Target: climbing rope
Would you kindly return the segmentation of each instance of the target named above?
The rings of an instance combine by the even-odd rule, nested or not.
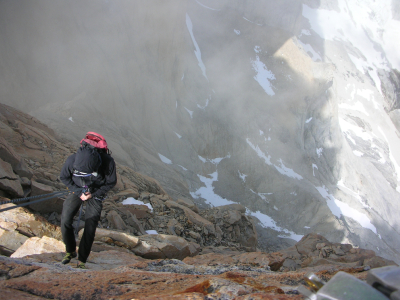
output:
[[[23,201],[35,199],[39,198],[38,200],[32,201],[14,206],[9,207],[1,209],[0,208],[0,212],[1,212],[13,209],[19,207],[30,205],[36,203],[47,200],[52,198],[59,197],[66,195],[73,192],[67,190],[65,191],[59,191],[47,194],[40,195],[22,198],[15,199],[13,200],[0,202],[0,205],[4,204],[13,203],[17,203]]]

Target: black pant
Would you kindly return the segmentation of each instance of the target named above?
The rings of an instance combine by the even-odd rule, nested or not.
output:
[[[93,198],[83,202],[76,194],[70,194],[64,202],[61,219],[61,229],[64,243],[66,247],[66,252],[72,253],[76,251],[76,243],[73,225],[72,227],[73,218],[77,213],[80,207],[84,202],[86,203],[85,220],[85,225],[83,234],[79,246],[78,257],[79,261],[86,263],[88,256],[89,256],[94,239],[97,226],[100,219],[102,207],[102,202]]]

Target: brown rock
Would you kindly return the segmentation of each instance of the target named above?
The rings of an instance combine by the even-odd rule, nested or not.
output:
[[[206,228],[208,232],[215,235],[216,231],[215,230],[214,224],[213,224],[188,208],[175,202],[169,200],[165,202],[165,205],[170,208],[181,209],[184,213],[187,218],[194,224],[198,226]]]
[[[10,254],[14,252],[22,245],[23,245],[28,238],[14,230],[5,230],[1,228],[0,229],[0,247],[2,247],[5,252],[5,254]]]
[[[16,153],[12,147],[4,138],[0,136],[0,155],[1,159],[8,163],[13,167],[17,166],[20,162],[21,161],[21,157]]]
[[[2,190],[8,193],[12,196],[19,198],[23,197],[24,195],[23,189],[19,180],[11,180],[7,179],[3,178],[5,179],[0,179],[0,190]]]
[[[303,237],[296,245],[297,250],[301,255],[306,256],[310,253],[314,251],[316,249],[316,245],[321,243],[325,243],[326,245],[330,244],[328,240],[319,234],[312,233],[304,236]]]
[[[136,188],[136,190],[132,189],[127,189],[125,190],[120,192],[116,194],[119,197],[124,197],[129,198],[127,197],[132,197],[136,199],[140,196],[140,195],[137,190]]]
[[[14,172],[13,171],[11,164],[4,161],[0,158],[0,179],[6,179],[13,180],[17,180],[18,178]]]
[[[145,258],[155,259],[160,258],[168,258],[183,259],[191,255],[191,252],[189,248],[189,243],[184,239],[180,237],[168,235],[159,234],[157,235],[145,235],[140,237],[141,244],[131,250],[135,253],[135,254]]]
[[[115,241],[117,241],[124,245],[122,246],[128,249],[131,249],[135,247],[139,244],[140,244],[140,240],[136,237],[128,234],[127,233],[119,232],[111,230],[99,228],[97,228],[96,231],[95,237],[95,241],[103,241],[107,242],[112,243]],[[83,233],[83,229],[79,231],[79,237],[81,238]]]
[[[199,213],[198,207],[195,204],[192,200],[185,198],[180,198],[179,200],[178,198],[176,202],[179,204],[187,207],[193,211],[197,213]]]
[[[364,260],[363,265],[365,266],[369,266],[372,268],[376,268],[393,265],[397,266],[397,264],[393,261],[377,256],[373,256],[375,257],[368,258]]]
[[[48,236],[62,241],[62,237],[60,227],[52,224],[42,217],[31,213],[27,210],[21,207],[20,207],[9,210],[0,213],[0,222],[10,223],[10,226],[16,226],[16,230],[22,234],[29,237],[37,236],[38,237]],[[3,208],[17,205],[11,203],[9,204],[5,204],[0,206],[0,208]]]
[[[29,255],[47,253],[57,253],[65,251],[65,247],[64,243],[55,239],[45,236],[41,238],[37,237],[30,238],[10,256],[14,258],[24,257]]]
[[[107,214],[107,219],[109,223],[111,228],[121,230],[126,230],[127,228],[126,224],[125,223],[119,214],[113,210]]]

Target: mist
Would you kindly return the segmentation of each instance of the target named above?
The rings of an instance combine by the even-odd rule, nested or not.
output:
[[[31,114],[47,124],[59,134],[78,143],[86,131],[97,131],[105,136],[116,160],[158,180],[165,190],[175,198],[192,198],[202,207],[234,203],[242,203],[258,223],[260,249],[274,249],[291,245],[308,232],[319,232],[332,241],[346,242],[378,252],[381,256],[400,261],[400,224],[396,217],[400,211],[400,154],[396,150],[400,145],[398,108],[399,64],[393,50],[397,46],[391,37],[399,33],[398,9],[389,1],[380,4],[366,3],[361,7],[354,1],[212,1],[206,0],[174,1],[48,1],[0,0],[0,101]],[[363,215],[358,217],[352,209]]]

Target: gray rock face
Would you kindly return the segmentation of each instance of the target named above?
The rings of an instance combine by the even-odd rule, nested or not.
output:
[[[247,214],[259,220],[265,235],[297,240],[309,232],[319,232],[333,242],[344,242],[372,250],[386,258],[400,262],[399,210],[400,190],[400,148],[398,108],[398,60],[391,50],[391,34],[399,15],[398,5],[367,2],[355,9],[355,1],[217,1],[203,0],[186,2],[176,0],[163,4],[151,1],[143,3],[129,1],[103,2],[101,11],[88,1],[72,6],[68,1],[31,3],[26,12],[13,1],[0,3],[0,36],[4,42],[0,48],[0,59],[5,62],[0,77],[0,100],[31,113],[66,137],[79,141],[87,130],[97,130],[105,136],[117,160],[157,180],[165,191],[174,198],[194,198],[199,208],[239,203],[247,208]],[[20,132],[28,132],[31,128],[15,122]],[[35,138],[47,146],[43,133]],[[268,247],[259,240],[258,246]],[[58,26],[60,18],[65,26]],[[370,28],[361,32],[356,28]]]

